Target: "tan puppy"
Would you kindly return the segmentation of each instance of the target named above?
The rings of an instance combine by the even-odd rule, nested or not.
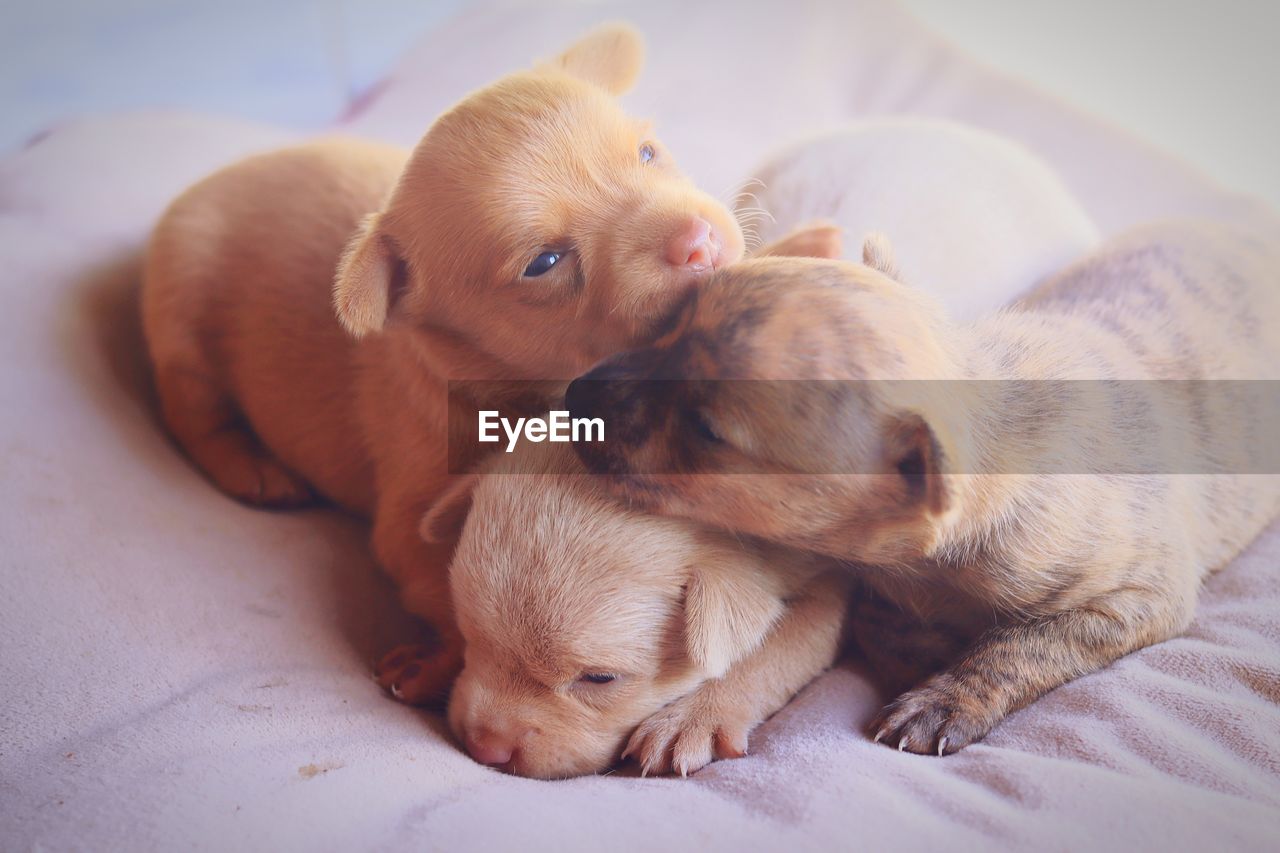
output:
[[[449,546],[428,547],[416,535],[419,518],[448,481],[448,431],[474,429],[474,420],[449,409],[448,379],[568,379],[600,357],[646,339],[674,303],[699,277],[742,256],[742,231],[724,206],[685,180],[646,124],[625,116],[613,97],[630,87],[641,66],[642,45],[635,31],[611,25],[592,33],[554,60],[473,93],[434,122],[413,153],[366,142],[330,140],[253,157],[205,179],[176,200],[155,228],[146,263],[142,303],[145,330],[167,427],[199,467],[227,493],[252,503],[279,507],[306,503],[314,492],[374,519],[373,544],[378,559],[401,587],[407,608],[433,623],[443,647],[392,657],[382,669],[382,680],[411,702],[437,695],[461,663],[444,570]],[[553,389],[525,386],[503,408],[542,407]],[[830,253],[840,251],[830,228],[813,231]],[[495,401],[469,400],[456,396],[463,411]],[[813,249],[802,231],[794,245]]]
[[[613,358],[587,378],[680,377],[697,381],[633,384],[575,382],[568,394],[573,414],[604,418],[609,442],[578,447],[583,457],[637,504],[857,562],[857,576],[909,614],[970,644],[950,665],[888,706],[875,734],[903,750],[943,754],[980,739],[1007,714],[1056,686],[1182,631],[1190,621],[1202,579],[1236,555],[1280,510],[1276,441],[1280,404],[1271,382],[1159,382],[1154,380],[1274,380],[1280,360],[1280,291],[1274,286],[1277,246],[1250,235],[1207,224],[1168,224],[1135,231],[1037,289],[1012,308],[968,326],[953,326],[926,299],[885,274],[893,260],[882,240],[867,245],[867,265],[793,260],[747,262],[716,277],[691,301],[674,332],[653,347]]]
[[[637,513],[606,496],[599,478],[585,475],[569,447],[537,443],[497,457],[472,483],[459,481],[423,520],[424,537],[450,539],[466,519],[450,571],[459,627],[466,640],[466,665],[451,695],[448,721],[475,760],[521,775],[550,778],[597,772],[614,764],[626,749],[647,773],[695,771],[712,760],[746,753],[748,733],[834,661],[845,607],[843,580],[828,560],[711,531],[695,523]]]

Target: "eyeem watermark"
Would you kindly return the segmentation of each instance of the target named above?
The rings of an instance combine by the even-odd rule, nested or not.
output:
[[[507,440],[506,453],[512,453],[521,437],[532,442],[604,442],[604,422],[603,418],[571,417],[569,412],[564,410],[551,410],[546,417],[521,417],[514,420],[501,416],[498,410],[479,410],[478,415],[478,441],[485,443],[496,443],[502,440],[499,428]]]

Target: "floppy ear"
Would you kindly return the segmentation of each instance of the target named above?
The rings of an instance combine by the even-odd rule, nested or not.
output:
[[[622,23],[612,23],[598,26],[555,58],[545,63],[542,67],[555,68],[598,86],[615,95],[620,95],[631,89],[640,73],[644,59],[643,39],[634,27]]]
[[[887,236],[880,232],[870,232],[864,239],[862,254],[864,265],[874,269],[896,281],[901,281],[898,267],[893,247]]]
[[[333,304],[340,323],[354,337],[359,338],[382,329],[394,296],[404,286],[407,269],[396,245],[379,227],[379,214],[372,214],[363,221],[360,229],[349,242],[337,266],[333,290]]]
[[[912,413],[900,417],[889,428],[885,443],[891,467],[903,478],[907,505],[920,507],[933,516],[942,516],[952,507],[953,499],[944,474],[951,461],[938,435],[923,416]]]
[[[707,563],[695,569],[687,582],[685,592],[685,640],[690,659],[710,678],[721,678],[732,665],[757,649],[784,611],[783,600],[770,583],[767,569],[761,565],[728,567]]]
[[[420,536],[427,542],[435,544],[454,542],[459,538],[472,505],[472,495],[479,478],[478,474],[469,474],[453,478],[450,484],[431,506],[421,520],[419,527]]]

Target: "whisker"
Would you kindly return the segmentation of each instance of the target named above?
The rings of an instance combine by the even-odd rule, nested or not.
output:
[[[752,177],[730,187],[725,197],[726,202],[731,205],[736,203],[741,196],[747,194],[747,190],[754,185],[764,190],[766,185],[758,178]]]

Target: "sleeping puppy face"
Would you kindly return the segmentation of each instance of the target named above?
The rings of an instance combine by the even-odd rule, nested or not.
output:
[[[743,232],[727,208],[685,179],[648,124],[625,115],[615,97],[630,88],[642,64],[642,42],[632,29],[616,25],[601,27],[551,61],[477,91],[440,117],[417,146],[385,209],[369,218],[339,267],[334,296],[340,321],[356,337],[378,331],[388,324],[439,332],[462,348],[458,356],[468,378],[557,379],[573,376],[600,358],[650,337],[655,325],[697,280],[743,255]]]
[[[768,571],[754,548],[690,522],[635,513],[612,501],[563,446],[527,444],[486,473],[454,488],[424,520],[423,533],[430,538],[447,537],[466,518],[450,571],[457,622],[466,643],[465,666],[452,691],[448,717],[454,734],[476,760],[518,775],[555,779],[598,772],[615,764],[630,733],[648,716],[709,678],[721,677],[733,663],[756,647],[782,612],[783,573]]]
[[[934,332],[941,318],[928,302],[889,276],[893,265],[883,243],[868,244],[865,264],[783,258],[746,261],[715,276],[688,301],[672,331],[651,346],[612,357],[571,384],[565,401],[573,416],[603,418],[606,442],[575,444],[581,458],[592,473],[603,474],[611,490],[648,509],[843,558],[881,563],[920,553],[932,541],[938,521],[956,504],[941,475],[945,460],[964,450],[960,438],[947,432],[949,383],[900,381],[948,378],[950,360]]]

